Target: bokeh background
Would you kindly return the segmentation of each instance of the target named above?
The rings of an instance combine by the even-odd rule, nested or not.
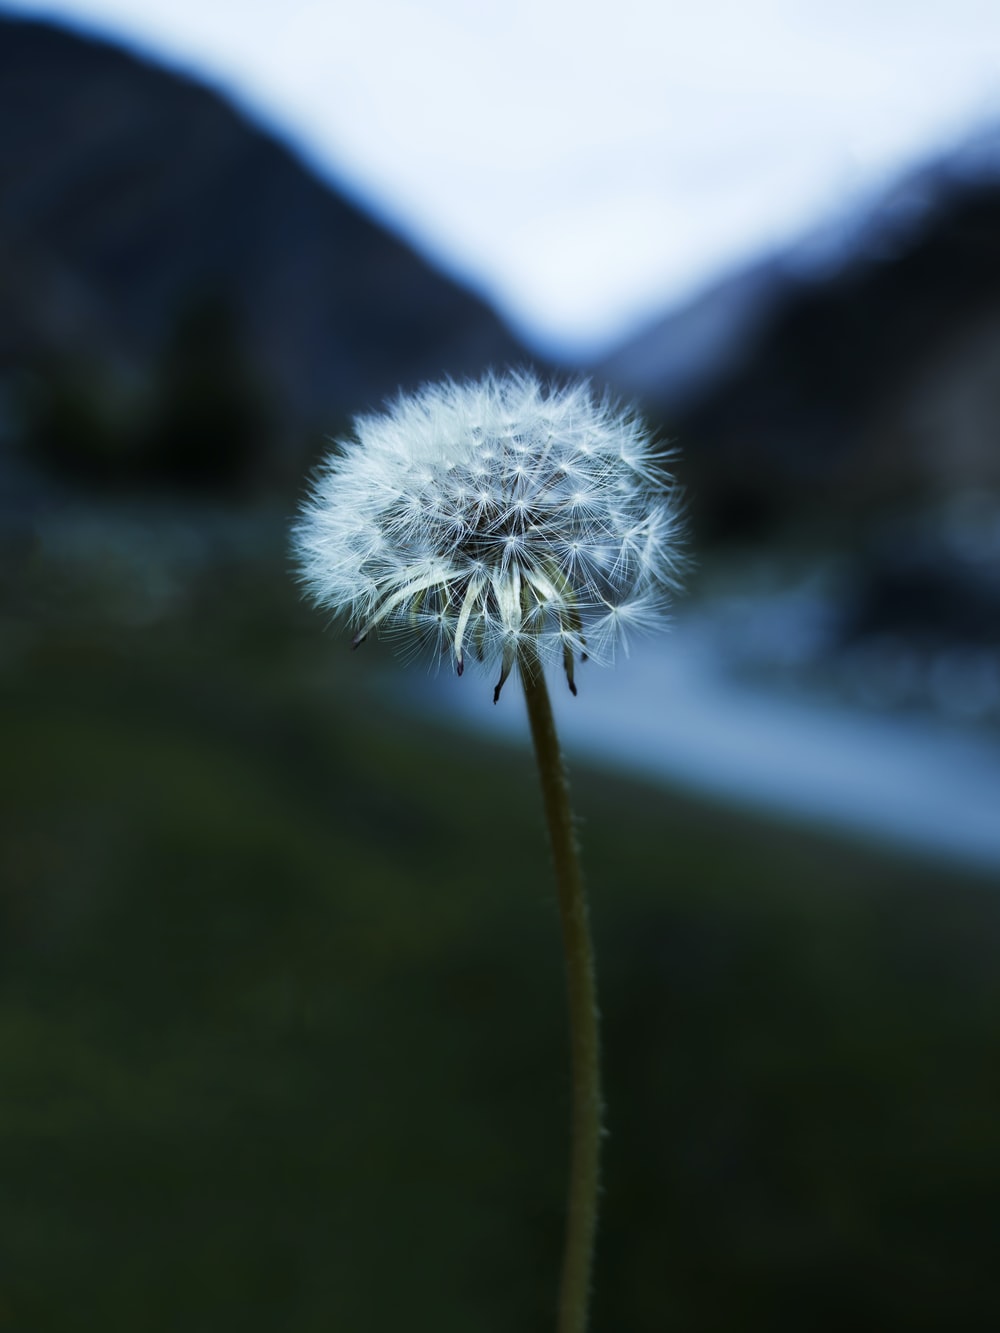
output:
[[[439,240],[426,246],[346,169],[342,181],[294,134],[153,35],[138,54],[125,7],[98,32],[0,11],[0,793],[0,1330],[496,1330],[551,1328],[562,1231],[569,1090],[558,926],[531,758],[516,690],[493,709],[487,681],[401,668],[378,643],[356,652],[297,597],[286,536],[309,470],[356,413],[430,377],[526,363],[555,376],[581,372],[635,402],[679,452],[669,465],[686,491],[694,566],[671,632],[556,702],[570,748],[594,918],[603,1009],[609,1129],[594,1316],[596,1333],[756,1329],[987,1329],[1000,1320],[1000,972],[1000,129],[983,113],[870,177],[783,239],[746,223],[743,250],[712,250],[689,291],[652,262],[644,314],[622,288],[606,308],[550,305],[544,318]],[[580,275],[612,265],[564,222],[525,229],[529,274],[582,252]],[[706,198],[735,218],[755,166],[734,150],[708,161]],[[536,177],[496,162],[493,183],[531,209]],[[664,62],[664,87],[687,94],[699,71]],[[412,32],[384,33],[390,69]],[[655,177],[656,147],[640,140],[636,158]]]

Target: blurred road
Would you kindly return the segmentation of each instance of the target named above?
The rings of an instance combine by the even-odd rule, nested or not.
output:
[[[638,645],[611,670],[585,665],[578,674],[579,698],[571,699],[553,675],[552,684],[557,720],[568,752],[742,804],[922,850],[970,866],[1000,869],[1000,740],[997,733],[960,726],[927,714],[864,710],[771,685],[736,679],[720,651],[718,627],[710,609],[679,616],[670,636]],[[444,672],[429,678],[414,670],[406,675],[421,703],[491,733],[526,734],[526,724],[516,690],[508,689],[495,709],[488,690],[472,676],[458,681]]]

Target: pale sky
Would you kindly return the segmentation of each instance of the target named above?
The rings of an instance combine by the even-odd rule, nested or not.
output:
[[[692,295],[716,277],[836,214],[891,176],[1000,113],[1000,2],[994,0],[567,0],[78,0],[4,1],[4,10],[67,19],[209,81],[296,148],[321,174],[343,184],[433,260],[477,289],[536,347],[587,354],[607,345]]]

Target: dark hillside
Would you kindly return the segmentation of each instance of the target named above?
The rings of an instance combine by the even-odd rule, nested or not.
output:
[[[955,489],[1000,485],[1000,132],[995,129],[901,179],[863,211],[838,219],[796,245],[722,281],[701,298],[626,344],[601,366],[608,378],[644,401],[682,439],[704,503],[773,517],[794,507],[850,508]]]
[[[401,386],[446,372],[459,375],[524,358],[522,351],[487,308],[317,179],[280,143],[248,122],[214,92],[114,48],[43,24],[0,20],[0,368],[41,367],[48,389],[80,398],[79,380],[104,385],[97,415],[114,416],[133,387],[156,378],[194,327],[203,367],[214,347],[272,407],[273,419],[285,437],[304,424],[339,425],[346,413],[373,405]]]

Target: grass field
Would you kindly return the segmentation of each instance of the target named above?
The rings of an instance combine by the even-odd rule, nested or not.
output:
[[[478,1333],[551,1329],[562,1226],[567,1104],[566,1045],[557,921],[531,757],[436,729],[385,707],[384,686],[306,615],[204,613],[152,628],[85,629],[71,620],[24,637],[3,668],[0,779],[6,831],[0,856],[0,1329],[164,1333],[268,1330]],[[581,771],[575,777],[600,966],[609,1124],[594,1333],[724,1330],[977,1329],[1000,1325],[996,1264],[1000,1186],[1000,895],[997,886],[712,808],[676,794]]]

